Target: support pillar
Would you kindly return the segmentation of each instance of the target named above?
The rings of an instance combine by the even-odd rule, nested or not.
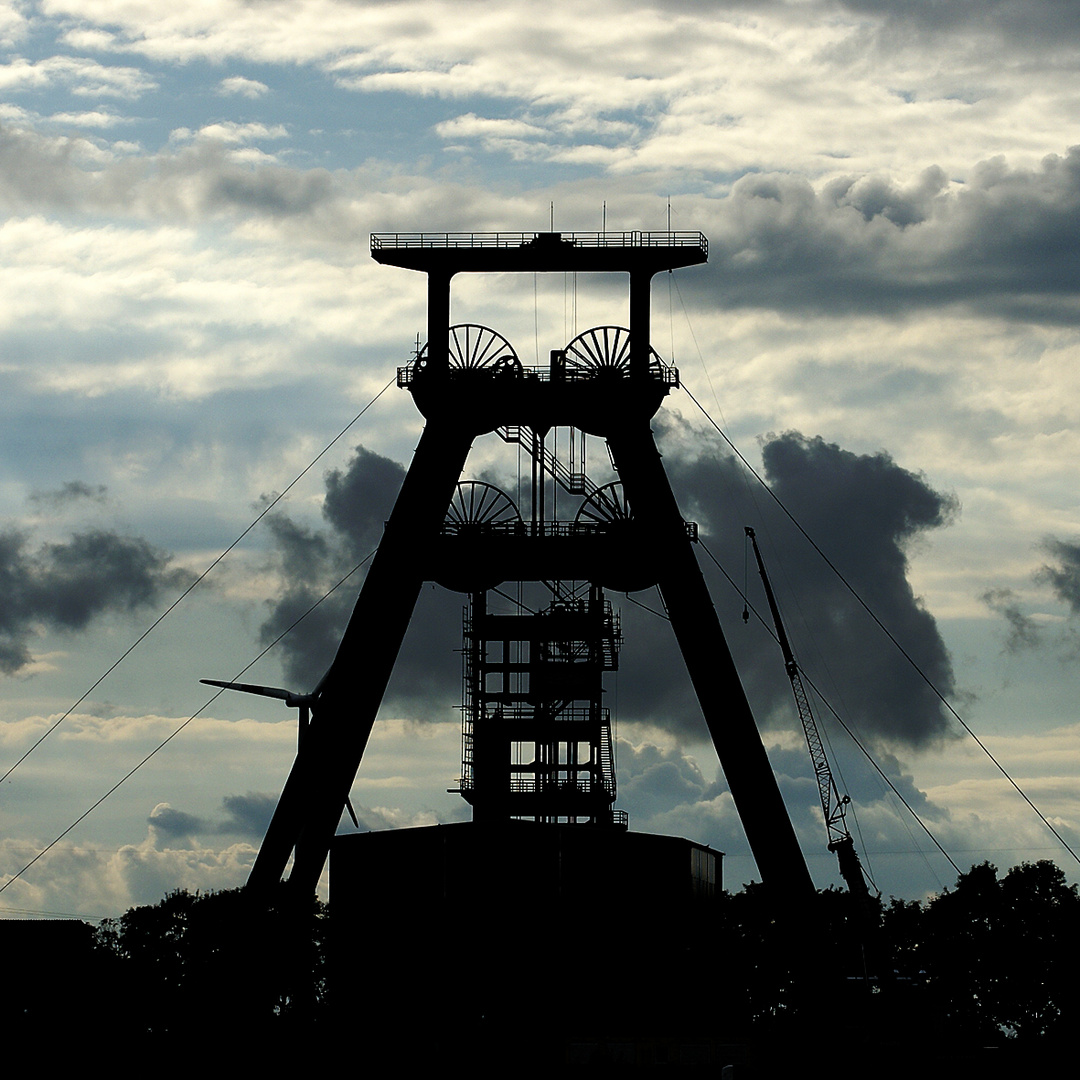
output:
[[[647,422],[625,427],[607,436],[612,456],[639,525],[644,525],[643,541],[660,562],[659,587],[677,640],[763,882],[774,892],[793,900],[812,896],[814,889],[740,679]]]
[[[288,887],[297,901],[313,894],[406,632],[424,579],[423,554],[437,533],[453,495],[471,445],[472,433],[453,423],[427,423],[333,663],[315,691],[312,718],[247,883],[249,892],[266,893],[279,882],[295,847],[296,856]]]
[[[428,366],[431,371],[445,372],[449,365],[448,337],[447,330],[450,325],[451,289],[452,272],[429,272],[427,276],[427,330]]]
[[[651,343],[651,281],[654,271],[650,269],[637,269],[630,271],[629,306],[630,354],[630,373],[633,378],[648,378]]]

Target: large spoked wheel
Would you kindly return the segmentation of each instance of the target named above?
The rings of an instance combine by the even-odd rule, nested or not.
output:
[[[578,335],[566,346],[566,371],[583,375],[592,375],[604,373],[613,373],[621,376],[630,374],[630,331],[624,327],[611,325],[591,328]],[[661,364],[658,354],[650,346],[649,371],[660,371]]]
[[[496,527],[511,527],[521,523],[521,517],[515,504],[508,495],[494,486],[480,481],[465,481],[458,484],[445,518],[445,525],[449,531],[457,532]]]
[[[521,362],[510,343],[500,334],[488,327],[477,324],[457,324],[449,327],[449,365],[452,370],[481,371],[492,373],[519,373],[522,369]],[[417,358],[417,369],[423,372],[429,365],[429,349],[426,344]]]
[[[630,521],[633,517],[633,513],[627,501],[621,482],[612,482],[598,489],[585,499],[578,510],[575,519],[575,524],[593,525],[607,528]]]

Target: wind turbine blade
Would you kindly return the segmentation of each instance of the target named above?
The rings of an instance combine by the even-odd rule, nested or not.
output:
[[[285,701],[290,701],[299,696],[285,689],[249,684],[207,679],[200,679],[201,683],[251,694],[279,699]]]

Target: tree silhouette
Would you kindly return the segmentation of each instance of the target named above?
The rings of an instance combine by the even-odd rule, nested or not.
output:
[[[986,862],[959,876],[956,887],[930,900],[925,910],[922,953],[930,997],[946,1022],[973,1036],[1028,1041],[1061,1035],[1078,1021],[1076,982],[1080,925],[1080,899],[1075,885],[1067,886],[1064,874],[1052,861],[1016,865],[1000,880],[995,866]]]
[[[586,1016],[600,1038],[617,1029],[635,1039],[688,1035],[757,1048],[758,1061],[783,1059],[793,1069],[824,1031],[842,1031],[845,1045],[875,1051],[902,1072],[916,1061],[923,1076],[930,1060],[958,1068],[990,1044],[1032,1053],[1065,1042],[1080,1021],[1076,968],[1080,953],[1080,896],[1054,862],[1042,861],[1017,865],[1002,878],[990,862],[959,875],[955,886],[922,903],[896,900],[867,907],[838,889],[821,891],[805,906],[776,905],[759,885],[726,895],[678,925],[661,919],[653,926],[630,920],[610,943],[609,965],[613,980],[597,995],[588,990]],[[311,908],[299,914],[276,905],[260,912],[238,891],[204,894],[175,891],[153,906],[134,908],[97,930],[102,992],[124,1015],[126,1029],[153,1038],[191,1031],[194,1023],[221,1020],[251,1034],[261,1033],[271,1065],[317,1026],[326,1038],[347,1040],[359,1016],[373,1045],[392,1042],[415,1029],[416,1013],[407,1003],[413,991],[442,985],[460,939],[457,921],[423,919],[423,933],[381,937],[369,925],[363,957],[369,967],[339,989],[340,1009],[331,1014],[328,978],[329,909],[313,898]],[[517,1038],[524,991],[503,992],[516,971],[495,958],[474,1003],[459,976],[457,994],[424,1020],[426,1047],[455,1046],[470,1033],[498,1046],[500,1016]],[[558,1031],[566,987],[555,980],[544,1030]]]
[[[226,1016],[258,1026],[307,1023],[322,1015],[327,1005],[326,956],[328,926],[328,907],[313,897],[311,911],[299,915],[276,904],[268,910],[256,910],[241,890],[203,893],[176,890],[155,905],[132,908],[117,920],[106,920],[97,931],[97,943],[107,965],[113,994],[125,1005],[125,1014],[138,1032],[156,1034],[186,1030],[192,1022]]]

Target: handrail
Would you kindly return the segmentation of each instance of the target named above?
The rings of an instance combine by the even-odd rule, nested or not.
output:
[[[491,371],[480,369],[450,367],[444,376],[452,380],[475,381],[482,379],[503,382],[520,379],[544,382],[582,383],[604,379],[633,377],[640,382],[643,377],[609,368],[586,369],[565,371],[554,376],[548,367],[525,367],[518,371]],[[645,377],[650,382],[677,389],[680,385],[678,370],[662,363],[659,368],[651,367]],[[397,368],[397,387],[408,388],[415,384],[418,378],[427,378],[429,374],[414,363]]]
[[[572,472],[544,443],[540,443],[541,459],[544,468],[568,494],[591,497],[598,489],[584,472]],[[523,442],[521,424],[499,426],[495,431],[504,442],[523,446],[532,454],[532,433],[529,428],[529,442]]]
[[[634,231],[573,232],[534,232],[370,233],[371,251],[400,249],[511,248],[548,244],[565,244],[585,248],[626,248],[697,247],[707,254],[708,240],[701,232],[680,231],[648,232]]]
[[[499,522],[464,523],[445,521],[440,526],[439,535],[443,537],[465,536],[471,538],[477,537],[550,538],[583,537],[600,537],[608,535],[613,529],[618,530],[623,522],[598,522],[555,519],[542,522],[525,522],[518,520]],[[687,536],[693,543],[698,540],[698,526],[696,522],[683,521]]]

